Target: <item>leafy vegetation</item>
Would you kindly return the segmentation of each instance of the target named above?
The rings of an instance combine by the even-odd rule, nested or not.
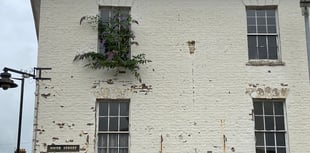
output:
[[[87,61],[86,67],[89,67],[93,69],[105,69],[124,68],[128,70],[134,74],[137,79],[141,82],[141,77],[138,71],[140,64],[145,64],[152,61],[145,58],[145,54],[132,55],[132,58],[130,54],[131,49],[131,45],[139,45],[138,42],[134,41],[135,36],[131,28],[131,24],[138,24],[138,22],[132,19],[130,15],[123,15],[118,12],[106,22],[98,16],[86,16],[82,17],[80,23],[86,20],[91,25],[97,24],[98,26],[99,52],[90,52],[79,54],[75,56],[74,61],[85,60]]]

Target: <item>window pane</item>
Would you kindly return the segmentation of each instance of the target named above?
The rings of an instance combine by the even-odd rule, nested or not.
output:
[[[273,115],[273,103],[271,102],[265,102],[264,105],[264,111],[265,115]]]
[[[246,12],[247,16],[255,16],[255,10],[250,10],[249,8]]]
[[[269,146],[275,146],[275,144],[274,133],[266,133],[266,145]]]
[[[265,153],[265,151],[264,147],[256,147],[256,153]]]
[[[256,36],[248,36],[248,46],[251,48],[256,48],[257,44],[256,46],[257,43],[256,42]]]
[[[285,130],[284,121],[284,117],[282,116],[278,117],[276,117],[276,130]]]
[[[283,103],[279,102],[275,102],[274,104],[275,110],[275,114],[278,115],[284,115],[283,110]]]
[[[257,16],[261,16],[261,17],[265,16],[265,10],[256,10],[257,14]]]
[[[277,32],[276,27],[277,26],[268,26],[268,33],[276,33]]]
[[[104,148],[99,148],[98,151],[98,153],[107,153],[107,149],[106,148],[102,149]]]
[[[268,130],[274,130],[274,117],[273,116],[269,117],[271,116],[266,116],[265,119],[265,129]]]
[[[273,147],[267,147],[266,150],[267,152],[265,153],[276,153],[275,150],[275,148]]]
[[[276,36],[269,36],[267,37],[268,41],[268,46],[271,47],[277,47],[277,43]]]
[[[128,146],[128,134],[120,134],[119,137],[120,140],[119,141],[120,145],[119,143],[119,147],[123,148],[121,147],[123,147],[127,148]]]
[[[271,17],[275,17],[275,10],[266,10],[268,18],[270,16]]]
[[[128,149],[127,148],[125,149],[119,149],[120,152],[118,153],[128,153]]]
[[[249,59],[258,59],[258,54],[257,56],[258,52],[257,54],[257,48],[249,48]]]
[[[103,147],[106,148],[107,146],[107,134],[99,134],[98,141],[98,145],[99,147]]]
[[[102,103],[104,102],[100,103],[99,104],[99,116],[107,116],[108,114],[108,103]]]
[[[255,26],[256,24],[256,19],[253,17],[248,17],[247,20],[247,25],[250,25]]]
[[[258,130],[264,130],[264,126],[263,117],[259,116],[255,116],[255,129]]]
[[[109,21],[110,13],[110,8],[101,8],[100,11],[100,16],[104,22],[105,21],[108,22]]]
[[[120,10],[119,19],[120,21],[124,21],[124,20],[128,19],[129,15],[128,16],[129,12],[125,10]],[[125,27],[128,28],[128,27],[129,26]]]
[[[266,26],[257,26],[257,33],[266,33],[266,31],[267,33]]]
[[[130,8],[129,7],[125,7],[121,9],[120,10],[121,15],[126,15],[124,16],[129,15]]]
[[[277,146],[286,146],[285,139],[285,133],[276,133]]]
[[[277,53],[277,43],[276,36],[269,36],[267,37],[268,39],[268,47],[269,59],[276,59],[278,58]]]
[[[258,36],[258,51],[259,59],[267,59],[267,47],[266,40],[266,36]]]
[[[118,149],[109,149],[109,153],[118,153]]]
[[[118,131],[118,117],[110,117],[109,131]]]
[[[119,14],[119,8],[113,7],[112,7],[110,11],[110,18],[117,18],[116,14],[117,15],[118,12]]]
[[[266,18],[265,18],[259,17],[261,18],[257,18],[257,25],[266,26]]]
[[[258,47],[262,48],[265,47],[266,47],[266,36],[258,36]]]
[[[248,33],[256,33],[256,26],[247,26],[247,29]]]
[[[264,133],[255,133],[256,142],[256,146],[264,146]]]
[[[120,120],[120,131],[128,131],[129,119],[128,117],[121,117]]]
[[[254,105],[254,111],[255,115],[263,115],[263,110],[262,105],[263,107],[262,102],[255,102]]]
[[[256,47],[257,45],[256,40],[256,36],[248,36],[248,44],[249,54],[248,52],[249,56],[249,59],[257,59],[258,55],[257,57],[257,47]]]
[[[267,59],[267,47],[259,47],[261,48],[257,48],[259,49],[259,54],[258,52],[259,56],[259,59]]]
[[[117,148],[118,146],[118,134],[110,134],[109,137],[109,147],[112,148]]]
[[[128,116],[129,114],[129,103],[120,103],[120,115],[123,116]]]
[[[286,148],[277,148],[277,153],[286,153]]]
[[[106,117],[100,117],[99,120],[99,131],[107,131],[108,129],[108,118]]]
[[[269,55],[268,59],[278,59],[277,52],[277,48],[275,47],[269,47],[268,50]]]
[[[267,20],[267,24],[270,25],[276,25],[276,22],[275,17],[268,17]]]
[[[110,103],[110,115],[113,116],[117,116],[118,114],[119,106],[118,108],[119,103]]]

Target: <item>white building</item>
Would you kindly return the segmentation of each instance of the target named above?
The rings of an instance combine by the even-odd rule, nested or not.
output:
[[[310,93],[304,18],[298,0],[131,0],[33,0],[39,44],[38,67],[49,67],[53,69],[45,73],[45,77],[51,77],[52,81],[42,81],[38,82],[34,131],[34,153],[54,152],[58,150],[69,151],[70,149],[60,147],[74,147],[82,153],[195,153],[305,153],[310,151]],[[96,29],[85,23],[80,25],[80,18],[86,15],[97,15],[101,8],[120,8],[129,9],[131,16],[140,23],[131,27],[135,33],[139,46],[132,46],[131,55],[143,53],[153,62],[141,65],[139,72],[142,78],[142,84],[129,72],[114,75],[115,70],[94,70],[83,67],[84,62],[73,62],[73,58],[79,53],[96,51],[98,47],[98,35]]]

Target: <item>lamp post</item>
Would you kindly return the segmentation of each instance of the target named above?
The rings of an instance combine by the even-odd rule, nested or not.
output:
[[[45,78],[41,77],[41,74],[42,70],[51,70],[51,68],[34,68],[35,72],[34,70],[33,74],[32,74],[24,72],[9,68],[5,67],[3,70],[4,72],[0,74],[0,88],[4,89],[2,90],[6,90],[9,88],[13,88],[17,87],[17,83],[16,85],[12,79],[11,81],[11,74],[7,72],[9,71],[20,74],[23,76],[20,78],[12,78],[21,81],[21,90],[20,101],[19,118],[18,131],[17,146],[16,153],[20,153],[21,132],[22,120],[23,105],[24,87],[24,79],[27,78],[31,77],[36,80],[51,80],[51,78]]]

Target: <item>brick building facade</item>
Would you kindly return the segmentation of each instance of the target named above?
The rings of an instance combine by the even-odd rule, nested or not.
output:
[[[146,152],[179,153],[302,153],[310,151],[310,102],[310,94],[304,22],[298,0],[141,0],[34,0],[33,4],[39,41],[38,67],[52,67],[51,71],[46,72],[45,76],[52,77],[51,81],[38,82],[34,131],[34,153],[45,153],[51,145],[78,145],[80,153],[142,153]],[[140,23],[131,27],[135,33],[139,46],[132,46],[131,54],[145,53],[152,62],[141,66],[140,72],[142,79],[141,83],[129,72],[115,75],[114,70],[93,70],[83,67],[84,63],[73,63],[73,57],[79,53],[97,50],[98,39],[97,31],[87,24],[78,24],[82,16],[99,14],[100,7],[130,7],[130,15]]]

